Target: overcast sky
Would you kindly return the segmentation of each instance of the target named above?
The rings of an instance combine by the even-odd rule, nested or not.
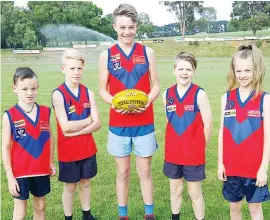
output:
[[[115,8],[121,3],[128,3],[132,5],[137,9],[138,13],[143,12],[147,13],[150,17],[150,21],[155,25],[159,26],[175,22],[177,21],[175,16],[171,13],[167,12],[165,6],[159,4],[159,0],[92,0],[97,6],[103,9],[103,14],[112,13]],[[232,10],[232,0],[223,0],[225,1],[217,0],[204,0],[204,7],[208,7],[211,6],[215,8],[217,12],[217,20],[230,20],[230,14]],[[15,5],[20,6],[26,6],[28,0],[15,0]]]

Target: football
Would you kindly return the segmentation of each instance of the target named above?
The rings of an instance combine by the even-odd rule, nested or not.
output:
[[[115,108],[121,110],[127,110],[132,112],[133,111],[139,108],[143,108],[148,102],[148,95],[142,91],[135,89],[125,89],[127,90],[123,90],[115,94],[115,95],[113,98],[112,102]]]

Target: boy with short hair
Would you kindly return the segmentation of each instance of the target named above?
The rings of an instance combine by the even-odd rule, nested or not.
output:
[[[119,218],[124,220],[128,219],[127,205],[128,201],[128,190],[130,175],[130,155],[132,151],[132,143],[134,146],[134,152],[136,156],[136,166],[140,178],[141,188],[145,205],[145,220],[155,219],[153,203],[153,183],[151,171],[151,162],[152,156],[157,149],[157,145],[154,130],[154,120],[152,103],[158,96],[160,92],[159,82],[156,67],[155,52],[150,48],[134,42],[134,38],[137,30],[137,12],[135,8],[128,4],[120,4],[113,13],[113,27],[118,35],[118,43],[107,50],[101,53],[99,63],[99,75],[100,95],[105,102],[111,105],[109,126],[108,147],[109,153],[115,157],[117,173],[116,184]],[[148,96],[149,101],[147,105],[133,113],[117,110],[112,104],[113,96],[119,91],[132,88],[144,91]]]
[[[50,184],[50,175],[53,176],[56,172],[53,162],[54,143],[50,123],[50,118],[51,108],[37,104],[35,101],[39,85],[37,76],[29,67],[21,67],[16,69],[13,78],[13,82],[12,89],[18,98],[18,102],[4,113],[3,117],[2,144],[2,153],[3,163],[7,176],[9,191],[14,198],[13,220],[23,220],[26,216],[26,212],[27,202],[30,192],[33,196],[33,209],[34,211],[33,220],[45,220],[45,196],[51,191]]]
[[[100,128],[101,124],[100,119],[95,100],[94,93],[83,85],[80,82],[82,75],[85,62],[82,54],[78,51],[74,49],[68,49],[63,53],[61,70],[65,75],[65,82],[52,92],[52,101],[57,119],[58,141],[59,177],[59,181],[64,182],[64,187],[62,199],[65,217],[66,220],[71,220],[72,218],[73,197],[78,183],[79,183],[79,194],[83,215],[83,220],[94,220],[95,218],[91,215],[90,204],[90,192],[89,187],[90,183],[90,179],[96,175],[97,171],[96,155],[97,149],[93,138],[92,133]]]
[[[176,78],[177,84],[167,89],[163,94],[163,99],[167,120],[165,143],[165,152],[164,173],[170,180],[171,205],[172,213],[172,220],[179,220],[182,201],[183,186],[184,178],[188,183],[188,192],[191,199],[195,217],[198,220],[204,220],[205,208],[201,185],[201,181],[205,179],[205,155],[206,147],[210,139],[212,128],[212,112],[206,92],[200,87],[192,82],[197,66],[197,60],[192,54],[185,52],[181,52],[176,56],[174,66],[174,74]]]

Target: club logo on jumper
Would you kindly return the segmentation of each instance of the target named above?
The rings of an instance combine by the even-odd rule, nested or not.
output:
[[[259,110],[248,110],[247,115],[248,113],[248,117],[253,117],[257,118],[261,117],[261,114]]]
[[[111,61],[121,60],[119,59],[121,59],[120,54],[115,54],[117,55],[112,55],[111,57]]]
[[[117,61],[113,62],[113,68],[114,70],[118,70],[122,68],[121,65],[120,61]]]
[[[171,97],[167,99],[167,103],[170,105],[172,105],[174,103],[174,99],[175,98]]]
[[[184,110],[187,111],[194,111],[194,105],[184,105]]]
[[[76,110],[74,105],[73,105],[69,107],[69,113],[67,114],[71,114],[72,113],[76,111],[74,110]]]
[[[235,102],[233,101],[228,101],[226,104],[226,109],[231,109],[235,106]]]
[[[49,122],[45,121],[40,121],[40,130],[43,131],[49,131],[50,129],[50,127]]]
[[[84,103],[83,106],[85,108],[90,108],[91,106],[90,102],[86,103]]]
[[[14,121],[14,126],[16,127],[20,127],[25,126],[25,121],[23,118],[22,120],[16,121]]]
[[[132,62],[132,63],[137,64],[145,64],[146,63],[145,58],[144,56],[133,55]]]
[[[167,112],[172,112],[176,111],[176,105],[171,105],[167,106]]]
[[[231,109],[229,110],[225,110],[224,118],[225,117],[235,117],[236,115],[236,109]]]
[[[16,138],[22,138],[26,136],[26,129],[24,128],[16,128]]]

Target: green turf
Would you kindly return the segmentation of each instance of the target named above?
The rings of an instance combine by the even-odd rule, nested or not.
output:
[[[207,37],[211,38],[234,37],[250,37],[254,36],[252,31],[239,31],[237,32],[233,32],[215,33],[209,33],[211,34],[205,33],[200,33],[193,35],[185,35],[185,38],[203,38]],[[269,36],[270,34],[270,28],[266,29],[257,31],[255,37],[264,36]],[[174,36],[172,37],[165,37],[161,39],[175,39],[183,37],[181,36]],[[155,39],[154,37],[153,39]]]
[[[223,198],[221,193],[222,183],[218,181],[216,173],[217,169],[217,139],[219,123],[220,101],[220,97],[226,90],[226,74],[228,70],[230,59],[214,57],[209,59],[205,58],[199,59],[198,69],[194,81],[204,88],[208,94],[211,104],[214,116],[214,120],[213,137],[207,149],[207,161],[206,170],[207,178],[203,183],[203,193],[205,198],[206,208],[206,219],[229,220],[229,209],[228,204]],[[115,188],[115,168],[113,156],[108,155],[106,147],[108,124],[108,116],[109,106],[102,101],[98,94],[98,67],[97,62],[99,51],[97,49],[81,51],[86,55],[86,63],[87,63],[82,82],[96,93],[97,104],[101,114],[102,128],[94,134],[99,151],[97,155],[98,163],[98,174],[93,180],[91,186],[92,196],[91,194],[92,211],[95,216],[102,220],[117,219],[117,206]],[[25,66],[31,67],[38,75],[40,85],[38,97],[37,101],[41,104],[51,106],[50,99],[52,90],[63,82],[63,75],[60,71],[60,53],[48,53],[32,56],[22,56],[24,55],[13,56],[7,52],[2,58],[1,76],[2,78],[2,112],[16,103],[16,95],[11,91],[12,75],[16,67]],[[155,124],[158,144],[159,148],[153,158],[153,163],[152,170],[154,179],[155,207],[155,212],[158,220],[170,220],[169,180],[164,176],[162,172],[164,152],[165,114],[164,116],[161,96],[155,101]],[[129,211],[131,219],[143,219],[143,203],[139,185],[139,181],[135,167],[135,158],[133,154],[132,159],[132,170],[130,183]],[[61,194],[63,185],[54,177],[51,182],[52,192],[48,195],[46,206],[47,219],[52,220],[63,219],[63,211],[61,201]],[[171,59],[158,59],[157,63],[162,92],[176,82],[172,73],[173,63]],[[8,220],[12,218],[13,205],[13,201],[7,189],[7,183],[4,170],[2,166],[1,174],[2,206],[1,212],[3,220]],[[187,193],[185,183],[185,190],[183,198],[182,215],[183,219],[188,220],[193,220],[193,213],[191,203]],[[81,214],[79,201],[77,192],[75,196],[74,213],[74,220],[81,219]],[[270,219],[270,206],[268,201],[263,207],[266,220]],[[30,199],[27,211],[27,220],[33,219],[31,200]],[[243,219],[247,220],[250,219],[246,203],[243,209]],[[270,91],[270,77],[266,74],[265,83],[265,89]],[[266,58],[266,64],[269,74],[270,64],[270,58]],[[55,119],[53,115],[52,120],[52,124],[55,135]],[[57,165],[57,158],[54,163]]]

